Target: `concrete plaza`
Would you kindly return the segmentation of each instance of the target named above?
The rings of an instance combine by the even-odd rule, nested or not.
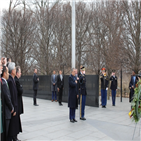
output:
[[[24,132],[20,134],[19,133],[18,138],[23,141],[51,141],[49,140],[58,141],[70,141],[70,140],[74,141],[78,140],[83,141],[111,140],[109,141],[115,140],[119,140],[128,141],[132,140],[135,124],[129,117],[128,114],[131,106],[128,98],[123,98],[123,102],[120,102],[120,98],[116,98],[116,105],[117,106],[113,107],[110,100],[107,101],[107,108],[105,109],[100,107],[98,108],[87,106],[86,107],[86,121],[83,121],[79,120],[79,108],[76,112],[76,117],[77,123],[70,123],[69,118],[69,110],[67,106],[67,103],[63,103],[63,106],[59,106],[57,102],[52,102],[48,100],[38,99],[37,99],[39,106],[33,106],[33,102],[32,98],[24,97],[23,96],[24,108],[24,113],[21,117],[23,131]],[[135,133],[134,140],[139,141],[140,139],[140,127],[141,123],[137,124]]]

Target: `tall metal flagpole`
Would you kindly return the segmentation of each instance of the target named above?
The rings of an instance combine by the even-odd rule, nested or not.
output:
[[[75,0],[72,0],[72,68],[75,68]]]

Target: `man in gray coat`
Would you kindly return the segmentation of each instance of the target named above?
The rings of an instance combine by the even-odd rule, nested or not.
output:
[[[53,73],[51,77],[51,84],[52,98],[52,102],[55,100],[57,103],[57,93],[56,95],[57,89],[57,76],[55,71],[53,71]]]

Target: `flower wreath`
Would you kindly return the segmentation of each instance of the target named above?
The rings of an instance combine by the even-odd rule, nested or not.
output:
[[[135,123],[139,122],[139,121],[141,117],[141,79],[136,85],[136,86],[133,99],[131,104],[132,108],[132,109],[129,113],[129,117],[133,119],[133,121],[137,122]]]

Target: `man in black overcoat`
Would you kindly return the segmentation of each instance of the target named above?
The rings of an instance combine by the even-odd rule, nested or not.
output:
[[[9,141],[19,141],[17,137],[17,136],[21,131],[22,133],[21,123],[20,118],[18,112],[18,102],[17,89],[16,84],[14,79],[16,75],[16,69],[15,64],[14,62],[10,62],[8,66],[9,72],[10,73],[8,81],[7,81],[8,83],[11,96],[12,105],[14,106],[14,111],[11,118],[9,129],[9,137],[10,137]]]
[[[37,69],[34,70],[33,79],[33,92],[34,90],[33,99],[33,105],[35,106],[39,106],[37,103],[36,99],[37,95],[38,87],[39,81],[39,77],[37,75]]]
[[[59,74],[57,77],[57,83],[58,97],[58,101],[60,106],[64,105],[62,103],[62,98],[64,85],[64,75],[63,77],[62,72],[60,69]]]
[[[21,76],[21,69],[18,65],[16,68],[16,73],[15,80],[18,94],[18,111],[19,115],[23,114],[23,98],[22,100],[23,89],[22,85],[20,83],[19,79]]]
[[[76,74],[75,69],[72,69],[72,73],[69,77],[69,89],[68,102],[68,106],[70,110],[69,116],[70,120],[70,122],[75,123],[73,122],[77,122],[75,118],[75,111],[77,107],[77,81],[75,75]]]

